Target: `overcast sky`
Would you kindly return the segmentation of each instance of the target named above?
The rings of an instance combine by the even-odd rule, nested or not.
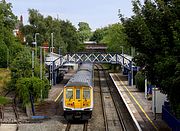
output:
[[[86,22],[90,25],[91,29],[96,30],[94,29],[99,28],[109,25],[107,24],[111,24],[119,22],[118,15],[118,9],[120,9],[122,14],[124,14],[124,16],[129,17],[133,14],[132,11],[132,7],[131,0],[5,0],[8,2],[12,3],[13,9],[12,9],[14,14],[18,16],[23,15],[24,20],[24,24],[28,24],[28,9],[35,9],[39,10],[40,13],[45,16],[50,15],[56,18],[58,17],[61,19],[66,20],[66,19],[72,22],[72,24],[76,26],[77,27],[78,22]]]

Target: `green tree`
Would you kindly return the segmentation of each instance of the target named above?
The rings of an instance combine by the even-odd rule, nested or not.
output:
[[[0,68],[4,68],[7,67],[7,52],[8,48],[7,47],[4,43],[0,43]]]
[[[79,22],[78,26],[79,26],[78,30],[78,34],[81,42],[88,41],[91,37],[92,36],[91,29],[89,26],[89,24],[85,22]]]
[[[123,33],[124,27],[119,23],[115,23],[117,24],[113,24],[108,27],[107,28],[106,33],[105,31],[104,36],[101,42],[106,43],[108,47],[108,51],[115,52],[119,52],[121,53],[123,47],[124,51],[125,52],[127,53],[129,48],[128,44],[126,40],[126,36],[124,32]]]
[[[17,18],[12,12],[11,7],[12,7],[10,3],[6,3],[5,0],[3,0],[0,4],[0,29],[1,27],[0,34],[0,54],[1,52],[0,59],[0,67],[7,67],[7,62],[11,62],[12,60],[15,56],[16,55],[14,49],[16,46],[17,52],[20,50],[21,50],[21,46],[19,46],[20,44],[15,37],[12,32],[15,27],[16,21],[17,23]]]
[[[18,79],[17,83],[16,84],[17,89],[16,87],[16,89],[18,93],[19,98],[22,100],[23,104],[23,106],[24,106],[30,102],[30,95],[32,95],[34,97],[35,101],[39,100],[37,99],[41,97],[41,92],[42,94],[41,90],[44,90],[45,86],[45,85],[44,81],[36,77],[32,77],[30,78],[22,78]],[[44,95],[43,93],[42,95]]]
[[[47,79],[46,77],[45,79],[45,70],[43,67],[42,76],[43,76],[42,80],[39,80],[40,72],[40,66],[37,58],[35,58],[35,63],[36,65],[34,69],[34,76],[36,76],[32,78],[32,62],[31,51],[29,47],[25,47],[21,52],[19,52],[17,56],[13,61],[11,65],[11,81],[10,90],[17,90],[18,94],[19,92],[19,97],[24,99],[23,102],[27,103],[27,98],[28,100],[29,102],[29,92],[36,98],[40,98],[40,91],[38,90],[42,90],[43,95],[43,99],[44,98],[48,96],[49,87],[49,83]],[[40,87],[39,84],[42,84]],[[26,94],[28,96],[25,96]],[[23,97],[27,97],[25,98]]]
[[[70,52],[75,52],[79,50],[81,45],[80,44],[79,38],[77,32],[76,33],[76,28],[68,21],[62,21],[61,28],[62,26],[61,31],[61,35],[63,39],[65,44],[67,44],[64,46],[67,46],[67,51]]]
[[[180,105],[180,90],[177,85],[180,82],[178,81],[180,76],[179,71],[179,65],[180,61],[179,57],[180,47],[180,16],[179,18],[180,7],[179,9],[180,4],[178,0],[168,1],[161,1],[163,0],[155,1],[146,0],[143,6],[138,0],[133,0],[133,8],[135,15],[128,19],[122,18],[121,19],[125,28],[125,32],[128,38],[128,42],[134,47],[141,54],[135,58],[137,63],[144,67],[145,67],[148,72],[148,78],[151,82],[153,84],[157,85],[168,97],[172,106],[173,110],[176,115],[180,114],[180,112],[178,109]],[[142,60],[143,57],[143,62]]]
[[[15,85],[18,79],[24,77],[31,77],[32,75],[32,66],[31,53],[29,49],[28,48],[24,48],[23,51],[19,52],[17,56],[13,61],[10,67],[12,68],[10,68],[11,70],[11,80],[12,78],[11,87],[13,89],[15,89]]]
[[[105,28],[100,28],[102,29],[96,29],[93,33],[91,39],[90,37],[90,41],[96,41],[98,43],[102,40],[104,36]]]
[[[51,33],[53,33],[53,45],[55,48],[54,50],[57,54],[60,47],[61,51],[61,53],[72,52],[78,51],[80,47],[80,43],[78,35],[76,29],[69,21],[65,21],[57,19],[54,19],[50,16],[45,17],[41,14],[40,14],[38,10],[33,9],[29,9],[29,21],[30,25],[26,25],[21,27],[20,29],[23,33],[25,36],[28,43],[30,44],[34,41],[35,33],[39,33],[37,40],[38,46],[42,45],[43,42],[48,42],[50,47],[51,45]]]

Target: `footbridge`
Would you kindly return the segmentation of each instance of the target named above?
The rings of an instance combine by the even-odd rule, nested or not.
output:
[[[134,66],[133,60],[132,62],[133,57],[126,54],[112,53],[106,53],[96,52],[90,53],[84,52],[82,53],[67,53],[65,56],[53,53],[49,53],[47,57],[46,56],[46,60],[45,64],[50,66],[50,74],[52,74],[53,75],[55,71],[59,69],[61,67],[67,64],[72,63],[95,63],[93,64],[100,63],[119,64],[121,65],[123,69],[123,73],[125,73],[131,76],[130,79],[129,85],[132,85],[133,81],[133,71],[138,69]],[[53,76],[52,77],[53,79]]]
[[[67,54],[63,56],[55,53],[49,53],[48,57],[46,57],[46,64],[50,65],[50,63],[55,65],[56,67],[57,68],[67,63],[106,63],[117,64],[121,64],[123,66],[127,66],[132,62],[132,58],[134,57],[125,54],[111,53],[97,53],[99,52],[92,53],[88,53],[84,52],[86,53],[67,53]]]

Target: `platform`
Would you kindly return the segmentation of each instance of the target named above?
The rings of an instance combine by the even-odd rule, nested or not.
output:
[[[156,114],[156,115],[152,113],[152,101],[150,100],[145,99],[145,97],[144,92],[140,92],[135,86],[128,86],[128,82],[126,76],[122,76],[124,75],[120,73],[110,73],[110,75],[124,102],[129,112],[137,127],[140,131],[169,131],[170,129],[167,125],[161,118],[161,114]]]

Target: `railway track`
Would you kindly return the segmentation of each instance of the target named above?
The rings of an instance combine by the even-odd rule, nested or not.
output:
[[[16,95],[15,95],[10,103],[6,104],[7,105],[2,105],[0,108],[0,124],[15,124],[17,125],[16,130],[17,131],[19,130],[19,115],[18,110],[16,104]],[[8,94],[4,95],[7,96],[7,95]]]
[[[84,121],[86,122],[80,123],[76,124],[78,123],[72,123],[68,122],[66,127],[65,131],[72,131],[70,130],[77,131],[75,130],[80,131],[87,131],[88,127],[88,121]]]
[[[96,67],[98,68],[99,74],[99,75],[100,89],[101,98],[103,111],[104,121],[105,127],[105,131],[124,130],[122,131],[125,131],[126,130],[123,125],[122,121],[119,116],[115,105],[107,83],[106,77],[104,73],[104,71],[102,67],[103,66],[97,65]]]
[[[3,107],[4,106],[0,106],[0,126],[4,118]]]
[[[116,87],[114,87],[112,82],[106,72],[101,65],[96,65],[96,66],[98,69],[99,75],[100,89],[102,105],[104,118],[105,131],[118,130],[127,131],[131,130],[134,131],[136,130],[136,126],[135,128],[134,123],[127,110],[127,109],[124,104],[121,97],[120,97],[118,92],[117,91]]]

